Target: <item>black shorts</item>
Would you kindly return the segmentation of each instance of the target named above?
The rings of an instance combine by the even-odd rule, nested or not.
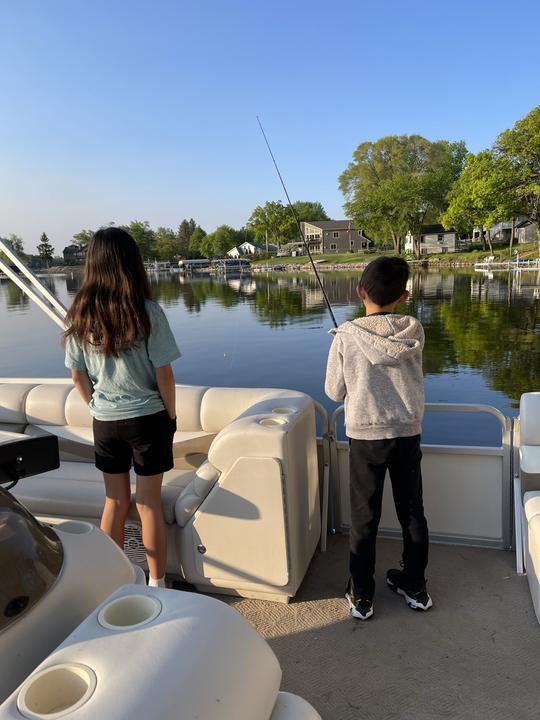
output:
[[[176,419],[171,420],[166,410],[154,414],[121,420],[102,421],[94,418],[93,423],[96,467],[103,472],[114,474],[129,472],[132,464],[137,475],[144,476],[156,475],[170,470],[174,465],[172,446],[174,434],[176,430]]]

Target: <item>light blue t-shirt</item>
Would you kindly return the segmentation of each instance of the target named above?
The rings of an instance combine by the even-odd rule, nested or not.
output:
[[[146,307],[151,325],[151,331],[146,342],[142,341],[135,347],[123,352],[117,357],[105,355],[90,345],[82,347],[73,334],[67,337],[65,349],[65,364],[67,368],[81,371],[86,370],[94,386],[93,396],[89,406],[91,414],[98,420],[119,420],[153,414],[164,410],[164,405],[158,389],[155,369],[171,363],[181,355],[163,310],[156,302],[146,301]]]

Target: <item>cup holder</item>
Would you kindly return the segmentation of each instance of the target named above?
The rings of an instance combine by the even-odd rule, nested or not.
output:
[[[288,424],[288,420],[282,417],[266,417],[258,421],[260,422],[258,423],[266,427],[279,427]]]
[[[162,608],[161,602],[155,597],[148,595],[130,595],[113,600],[101,609],[98,615],[98,621],[101,626],[110,630],[120,631],[129,628],[139,627],[147,624],[153,621],[160,613]]]
[[[72,713],[88,701],[94,692],[97,682],[96,675],[90,667],[77,663],[69,663],[52,666],[28,678],[19,692],[17,700],[17,706],[19,711],[23,716],[32,720],[53,720]]]
[[[56,524],[53,527],[53,529],[66,533],[70,534],[79,535],[87,534],[91,532],[95,527],[90,523],[82,521],[67,520]]]
[[[277,407],[272,409],[272,413],[273,413],[281,415],[289,415],[294,414],[298,411],[294,408],[290,407]]]

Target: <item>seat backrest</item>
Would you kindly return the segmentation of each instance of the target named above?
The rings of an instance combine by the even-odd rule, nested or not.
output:
[[[203,398],[208,389],[208,387],[183,385],[176,385],[176,400],[177,422],[178,429],[182,431],[202,431],[201,418],[201,407]]]
[[[25,409],[27,395],[34,386],[33,384],[25,383],[0,383],[0,425],[2,429],[7,431],[22,432],[27,423]]]
[[[277,396],[280,391],[261,388],[237,388],[215,387],[207,390],[202,400],[201,409],[201,429],[207,432],[217,433],[234,420],[244,413],[247,409],[261,401],[274,392]]]
[[[520,401],[520,444],[525,445],[540,446],[540,392],[530,392],[522,395]]]

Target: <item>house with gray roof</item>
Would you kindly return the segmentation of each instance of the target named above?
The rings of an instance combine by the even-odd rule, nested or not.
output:
[[[300,222],[300,224],[306,241],[309,245],[311,252],[315,254],[330,253],[363,252],[368,251],[374,247],[374,241],[365,234],[363,230],[355,227],[351,220],[329,220],[325,221]],[[301,247],[303,243],[293,243]]]

